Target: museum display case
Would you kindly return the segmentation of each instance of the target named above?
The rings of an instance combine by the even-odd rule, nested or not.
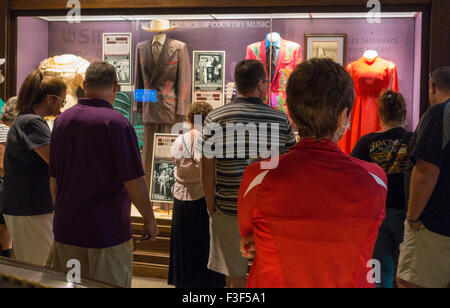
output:
[[[46,74],[62,76],[69,87],[70,101],[76,101],[76,97],[82,95],[82,83],[83,73],[90,62],[106,60],[116,67],[121,88],[115,106],[135,126],[141,147],[155,133],[171,134],[170,127],[181,120],[177,116],[184,114],[190,101],[206,101],[217,107],[231,101],[227,95],[233,95],[234,68],[238,62],[244,59],[255,59],[261,61],[266,68],[270,84],[267,104],[288,114],[286,103],[286,86],[290,75],[298,64],[313,57],[329,57],[347,67],[355,82],[358,94],[358,83],[365,83],[366,91],[373,92],[372,97],[363,102],[362,113],[355,116],[353,123],[360,122],[369,126],[364,132],[372,132],[378,128],[378,117],[375,100],[384,88],[389,88],[403,93],[407,103],[407,127],[413,130],[420,118],[423,24],[423,13],[418,11],[399,12],[381,13],[378,21],[366,13],[277,13],[255,14],[139,15],[113,15],[81,16],[80,23],[69,23],[66,16],[39,16],[17,17],[17,74],[16,89],[19,89],[27,73],[39,67]],[[163,164],[153,159],[153,152],[159,149],[150,147],[143,160],[151,179],[150,191],[154,204],[170,203],[174,183],[172,165],[168,162]],[[150,101],[142,98],[142,91],[156,90],[155,101]],[[156,207],[160,215],[170,217],[170,205]],[[160,40],[159,58],[153,62],[153,45]],[[144,126],[148,124],[167,127],[144,133]],[[170,161],[170,155],[165,159]]]
[[[428,74],[439,66],[449,64],[450,40],[448,33],[450,22],[445,13],[450,11],[448,0],[384,0],[379,7],[366,0],[274,0],[264,1],[172,0],[168,1],[136,0],[127,1],[111,0],[80,0],[81,9],[79,17],[66,1],[6,0],[0,2],[1,41],[0,58],[8,59],[3,70],[6,80],[0,87],[0,98],[5,99],[16,94],[27,73],[39,67],[64,76],[70,87],[70,94],[74,100],[83,95],[82,87],[83,63],[105,60],[116,66],[121,86],[114,107],[126,117],[135,127],[140,146],[144,148],[144,140],[153,146],[152,153],[147,153],[147,174],[155,179],[148,185],[159,221],[164,220],[166,235],[170,235],[172,168],[166,151],[171,138],[168,128],[151,131],[160,134],[156,139],[145,133],[145,124],[172,124],[181,119],[173,117],[183,113],[181,106],[196,100],[208,101],[215,107],[229,103],[236,92],[233,75],[236,64],[243,59],[257,59],[264,63],[271,85],[267,104],[286,113],[285,88],[290,75],[297,64],[313,57],[330,57],[347,68],[356,83],[366,81],[365,85],[378,83],[366,105],[373,107],[374,99],[383,88],[391,88],[403,92],[407,105],[407,128],[413,130],[428,107]],[[152,65],[146,61],[155,41],[160,41],[162,47],[156,68],[157,74],[146,70]],[[165,116],[146,120],[145,115],[152,117],[151,109],[138,110],[150,102],[166,105]],[[372,108],[367,109],[359,118],[360,123],[372,123],[378,121]],[[136,234],[140,232],[142,220],[133,208]],[[169,250],[166,241],[158,247],[148,247],[159,252]],[[152,21],[168,21],[164,28],[153,28]],[[141,263],[159,263],[153,259],[142,253]],[[164,55],[164,46],[171,40],[173,44],[165,50],[177,52]],[[155,86],[151,80],[154,74],[161,77]],[[383,67],[379,70],[370,69],[372,64]],[[155,147],[160,147],[154,160]],[[373,125],[368,125],[368,130],[377,128]],[[183,71],[183,79],[178,74],[179,70]],[[362,71],[364,78],[357,79]],[[71,65],[77,59],[79,65]],[[157,245],[163,242],[158,238]]]

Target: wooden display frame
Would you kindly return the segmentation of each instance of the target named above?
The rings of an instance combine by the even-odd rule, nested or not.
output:
[[[345,67],[346,66],[347,52],[347,34],[305,34],[304,43],[305,57],[305,61],[315,57],[312,53],[313,45],[315,42],[320,43],[325,43],[332,42],[338,44],[338,53],[336,62],[340,64]]]

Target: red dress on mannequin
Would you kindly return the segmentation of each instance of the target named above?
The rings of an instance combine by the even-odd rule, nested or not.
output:
[[[384,89],[391,89],[397,92],[399,91],[398,80],[396,65],[392,62],[376,57],[372,60],[364,57],[350,64],[346,68],[354,81],[356,97],[352,113],[350,117],[351,127],[347,132],[339,143],[340,148],[349,155],[359,138],[367,134],[377,131],[381,129],[380,119],[378,113],[378,99]]]

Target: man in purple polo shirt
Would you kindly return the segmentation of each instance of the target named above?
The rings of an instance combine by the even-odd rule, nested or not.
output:
[[[87,98],[79,100],[78,104],[62,113],[55,122],[50,145],[50,179],[51,191],[55,206],[54,230],[55,242],[52,260],[55,268],[64,272],[68,271],[67,262],[73,259],[81,262],[81,276],[123,287],[131,287],[133,248],[131,228],[131,200],[145,219],[144,232],[151,234],[150,240],[154,240],[159,233],[154,216],[144,178],[144,173],[135,131],[126,118],[112,108],[118,88],[117,75],[114,67],[104,62],[95,62],[87,70],[84,86]]]

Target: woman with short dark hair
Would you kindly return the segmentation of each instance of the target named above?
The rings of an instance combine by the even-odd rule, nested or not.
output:
[[[190,105],[187,114],[187,120],[191,128],[188,132],[178,137],[172,147],[172,154],[175,166],[174,204],[170,245],[170,259],[168,283],[179,288],[212,288],[225,286],[225,277],[221,274],[207,269],[210,248],[209,225],[209,220],[204,192],[201,181],[201,155],[195,155],[195,146],[201,139],[201,133],[194,128],[202,127],[207,115],[213,109],[207,102],[198,102]]]
[[[337,144],[349,126],[349,117],[354,101],[353,81],[343,67],[329,59],[312,59],[297,66],[289,80],[287,90],[287,102],[291,118],[297,126],[301,140],[287,154],[280,156],[278,167],[272,170],[263,170],[259,161],[246,169],[239,192],[238,211],[240,229],[242,237],[241,250],[244,256],[250,255],[245,239],[253,235],[256,255],[246,287],[373,287],[373,281],[367,279],[378,229],[384,217],[387,180],[381,167],[351,157],[342,152]]]
[[[386,217],[380,229],[374,252],[373,258],[381,262],[381,281],[375,285],[382,288],[392,288],[395,269],[396,259],[398,259],[400,245],[403,241],[404,229],[404,222],[406,218],[406,204],[404,186],[404,176],[408,165],[409,149],[409,143],[413,133],[405,131],[406,107],[404,98],[402,94],[387,89],[379,98],[379,115],[381,120],[382,128],[380,132],[373,133],[363,136],[356,144],[351,154],[354,157],[370,162],[375,163],[384,169],[388,177],[388,192],[386,206]]]

